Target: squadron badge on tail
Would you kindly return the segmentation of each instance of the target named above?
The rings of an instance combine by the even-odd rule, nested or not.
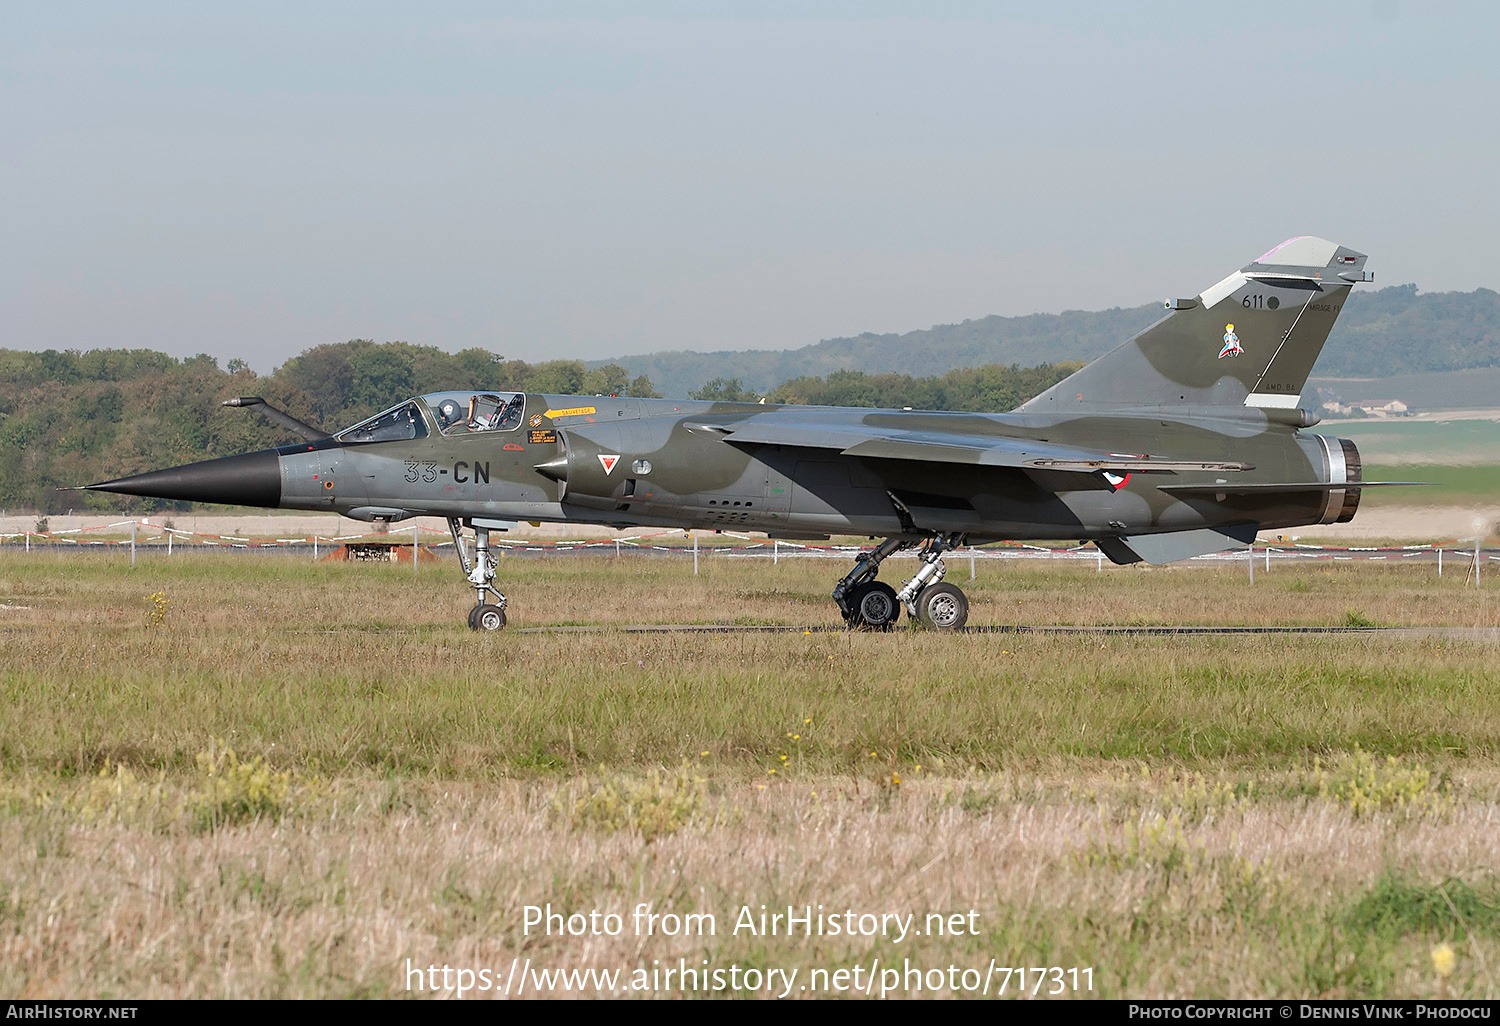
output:
[[[1223,336],[1223,346],[1218,354],[1218,358],[1231,357],[1236,357],[1244,352],[1238,337],[1235,333],[1233,323],[1228,323],[1225,327],[1225,332]]]

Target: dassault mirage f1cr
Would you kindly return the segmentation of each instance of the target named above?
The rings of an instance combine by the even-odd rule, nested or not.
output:
[[[446,517],[475,603],[468,622],[476,631],[501,628],[507,600],[495,587],[488,532],[522,521],[760,531],[785,539],[852,534],[881,538],[833,588],[832,597],[849,626],[889,629],[902,612],[938,630],[964,626],[969,608],[962,590],[944,580],[943,553],[964,543],[1068,537],[1093,540],[1115,563],[1161,563],[1249,545],[1259,530],[1345,522],[1354,516],[1363,486],[1360,457],[1352,441],[1303,432],[1320,418],[1299,406],[1300,392],[1353,284],[1370,280],[1364,255],[1318,238],[1298,236],[1191,298],[1167,300],[1163,319],[1011,413],[988,414],[565,396],[468,390],[416,396],[330,438],[252,397],[225,404],[256,407],[305,438],[304,443],[202,462],[88,486],[125,494],[264,507],[332,511],[366,521],[396,521],[421,514]],[[916,572],[899,590],[877,579],[884,559],[909,546],[920,549]]]

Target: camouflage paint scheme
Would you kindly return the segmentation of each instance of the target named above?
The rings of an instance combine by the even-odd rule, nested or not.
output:
[[[1272,411],[1248,410],[1230,418],[1207,411],[1161,415],[1021,414],[997,415],[878,411],[597,397],[588,400],[594,413],[558,419],[555,442],[530,445],[526,432],[436,437],[406,441],[290,446],[279,449],[282,508],[331,510],[362,519],[399,519],[420,514],[632,526],[754,530],[782,536],[818,536],[833,533],[891,536],[961,530],[973,540],[1088,537],[1182,530],[1248,519],[1272,529],[1316,522],[1326,517],[1328,493],[1315,491],[1176,497],[1158,485],[1214,483],[1231,472],[1135,472],[1117,491],[1102,473],[984,464],[982,447],[997,439],[1035,441],[1040,455],[1056,444],[1085,459],[1104,437],[1113,451],[1156,454],[1168,449],[1178,459],[1251,463],[1255,469],[1233,473],[1235,484],[1329,480],[1322,447]],[[736,434],[791,417],[789,436],[804,435],[810,444],[736,442]],[[579,406],[578,397],[527,395],[526,413]],[[865,439],[893,442],[889,456],[845,452]],[[955,438],[970,442],[972,450],[953,446],[934,459],[903,451],[938,447]],[[417,463],[419,481],[407,482],[409,461]],[[639,459],[651,463],[649,474],[631,470]],[[536,466],[561,459],[563,466],[540,472]],[[600,455],[620,457],[607,473]],[[475,481],[475,465],[487,468],[487,480]]]
[[[442,435],[436,403],[450,393],[412,399],[335,437],[90,486],[135,494],[336,512],[368,520],[399,520],[410,516],[761,531],[792,539],[848,534],[909,540],[1092,539],[1116,562],[1162,562],[1247,544],[1257,531],[1349,520],[1358,504],[1361,464],[1352,443],[1305,432],[1318,417],[1298,407],[1300,392],[1354,281],[1368,281],[1364,255],[1314,237],[1290,240],[1191,299],[1168,300],[1162,320],[1011,413],[981,414],[528,394],[515,426]],[[409,418],[417,438],[363,441],[380,418]]]

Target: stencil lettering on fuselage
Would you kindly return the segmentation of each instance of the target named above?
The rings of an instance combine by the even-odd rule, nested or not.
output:
[[[454,482],[459,483],[481,483],[488,484],[490,480],[490,465],[488,461],[476,461],[472,463],[465,461],[457,461],[454,465]]]

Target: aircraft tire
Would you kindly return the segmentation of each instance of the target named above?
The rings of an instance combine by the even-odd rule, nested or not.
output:
[[[923,589],[919,594],[916,602],[918,618],[923,625],[932,629],[945,631],[958,630],[966,624],[969,608],[967,597],[957,586],[940,582]]]
[[[880,581],[871,581],[856,587],[850,597],[852,615],[849,619],[850,627],[882,631],[891,631],[899,617],[901,606],[892,587]]]
[[[507,622],[503,608],[494,605],[484,604],[475,606],[469,614],[468,621],[471,630],[480,631],[497,631],[503,628]]]

